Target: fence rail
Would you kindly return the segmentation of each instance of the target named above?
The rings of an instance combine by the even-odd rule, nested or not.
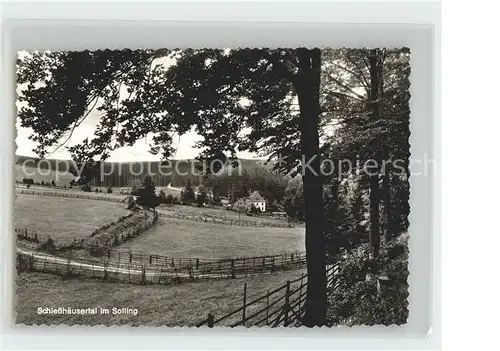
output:
[[[116,246],[122,243],[138,236],[152,227],[157,223],[158,215],[156,211],[151,217],[149,212],[141,211],[143,212],[135,212],[121,218],[94,231],[86,240],[86,248],[93,253],[99,250],[103,251],[110,250],[111,247]],[[144,216],[138,221],[134,221],[134,216]]]
[[[200,215],[188,214],[180,212],[160,212],[160,217],[188,220],[207,223],[214,224],[227,225],[234,226],[257,227],[284,228],[292,228],[296,226],[286,223],[280,223],[277,221],[274,223],[270,221],[255,221],[249,220],[233,219],[228,217],[209,215],[211,216],[204,215]]]
[[[244,275],[265,272],[269,272],[297,268],[306,264],[306,256],[305,252],[301,252],[285,253],[277,255],[220,259],[214,259],[182,257],[172,257],[153,254],[141,253],[117,249],[109,249],[103,256],[106,263],[131,264],[136,264],[184,269],[191,270],[194,275],[199,274],[218,274],[222,277],[229,272],[230,275]]]
[[[26,189],[16,188],[16,192],[21,194],[30,195],[37,195],[58,197],[67,198],[87,199],[100,201],[119,202],[123,202],[127,199],[119,196],[115,196],[95,195],[99,193],[96,193],[85,192],[81,193],[71,192],[71,189],[66,192],[60,191],[51,191],[32,189]]]
[[[104,279],[111,279],[133,283],[142,283],[167,284],[189,280],[200,279],[217,279],[245,277],[250,275],[270,273],[275,271],[302,267],[305,263],[305,254],[301,254],[297,259],[287,261],[286,257],[291,257],[291,255],[284,255],[283,261],[269,260],[272,256],[260,258],[249,258],[213,261],[201,261],[197,259],[185,260],[186,264],[182,264],[182,259],[178,259],[178,265],[161,265],[146,263],[137,263],[133,261],[122,261],[83,259],[47,255],[19,250],[17,256],[18,263],[17,267],[21,270],[36,271],[59,274],[63,273],[77,276],[96,277]],[[256,262],[262,262],[259,266]],[[149,256],[151,261],[153,256]]]
[[[158,215],[165,218],[169,218],[180,219],[215,224],[236,226],[257,227],[288,228],[296,227],[292,224],[267,221],[257,221],[234,219],[228,217],[211,215],[210,216],[202,215],[194,215],[178,212],[159,212]],[[118,202],[118,203],[126,201],[127,197],[99,195],[95,195],[99,193],[78,193],[69,191],[67,192],[51,191],[32,189],[27,189],[17,188],[16,191],[21,194],[32,195],[52,196],[57,197],[68,198],[87,199],[101,201]]]
[[[136,237],[156,224],[158,218],[157,214],[149,215],[149,213],[141,212],[143,213],[134,213],[121,217],[116,221],[105,225],[97,229],[87,237],[83,238],[65,239],[58,238],[57,240],[45,233],[40,233],[35,230],[28,228],[15,228],[14,231],[18,239],[24,240],[37,243],[42,243],[47,242],[50,237],[54,245],[55,251],[67,249],[79,249],[83,248],[87,249],[91,252],[96,252],[101,249],[106,249],[124,242],[131,238]],[[133,216],[145,216],[138,222],[133,221]],[[126,223],[126,227],[120,228],[115,227],[123,224]],[[119,232],[116,232],[118,228]]]
[[[50,237],[54,240],[51,236],[37,231],[29,228],[15,228],[14,231],[18,239],[25,240],[30,242],[39,243],[37,244],[47,242]],[[73,248],[81,246],[84,239],[78,238],[72,239],[59,239],[53,242],[57,250],[69,248]]]
[[[212,313],[208,313],[207,318],[198,323],[196,327],[206,326],[210,327],[219,326],[228,326],[232,327],[243,326],[268,326],[272,327],[285,326],[297,326],[301,324],[305,312],[305,308],[307,285],[307,275],[302,275],[301,277],[291,281],[271,291],[268,289],[267,293],[251,301],[247,302],[247,286],[245,282],[243,290],[242,306],[218,318]],[[328,291],[332,291],[336,289],[336,274],[338,270],[337,266],[331,265],[326,269]]]

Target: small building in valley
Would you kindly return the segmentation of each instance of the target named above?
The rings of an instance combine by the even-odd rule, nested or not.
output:
[[[252,205],[258,209],[262,212],[266,212],[266,201],[264,197],[257,191],[255,191],[251,193],[251,195],[246,199],[246,203],[247,209],[249,212],[252,206]]]

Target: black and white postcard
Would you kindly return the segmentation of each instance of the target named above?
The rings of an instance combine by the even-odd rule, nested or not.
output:
[[[33,325],[232,327],[302,327],[406,324],[408,316],[408,233],[410,161],[410,51],[407,47],[299,48],[235,48],[50,51],[19,51],[17,59],[17,98],[14,232],[16,239],[15,323]]]

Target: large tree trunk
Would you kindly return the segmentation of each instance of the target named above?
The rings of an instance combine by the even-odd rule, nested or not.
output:
[[[389,168],[387,165],[382,176],[383,177],[382,186],[384,209],[384,239],[387,244],[392,238],[392,225],[391,220],[392,216],[391,209],[390,186],[390,173]]]
[[[320,167],[321,163],[319,152],[319,91],[321,67],[321,54],[319,49],[308,50],[299,48],[298,52],[299,64],[299,71],[295,85],[299,99],[301,140],[303,159],[308,167],[302,166],[303,185],[306,223],[306,244],[308,281],[307,288],[306,311],[304,324],[309,327],[325,325],[327,304],[326,287],[326,256],[323,237],[323,230],[324,212],[322,195],[323,189],[323,184]]]
[[[380,203],[378,171],[376,175],[370,175],[369,180],[369,186],[370,190],[369,195],[369,212],[370,218],[369,235],[369,239],[372,255],[375,259],[378,255],[380,250],[380,239],[379,224],[380,220],[379,215],[379,201]]]
[[[370,219],[369,238],[372,254],[374,258],[378,256],[380,248],[379,211],[380,196],[379,191],[380,158],[377,150],[380,146],[376,140],[373,146],[374,152],[373,158],[377,166],[370,169],[369,178],[369,182],[370,192],[369,197],[370,205],[369,209],[370,215]],[[369,51],[370,77],[371,81],[370,84],[369,111],[371,120],[376,122],[380,117],[379,89],[380,85],[379,68],[380,70],[378,49],[374,49]]]

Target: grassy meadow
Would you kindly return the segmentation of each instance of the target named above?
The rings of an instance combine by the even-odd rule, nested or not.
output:
[[[276,219],[268,217],[264,215],[258,216],[249,216],[243,212],[239,214],[235,211],[232,211],[220,208],[199,208],[195,206],[173,205],[161,205],[158,209],[164,212],[172,212],[185,214],[190,215],[195,215],[199,216],[201,215],[209,217],[222,218],[229,220],[237,221],[238,220],[251,222],[259,225],[263,222],[266,223],[270,223],[282,225],[287,224],[287,220]]]
[[[37,182],[51,182],[54,180],[57,184],[61,186],[67,185],[76,177],[71,174],[67,172],[56,172],[55,170],[43,169],[37,169],[36,167],[26,166],[16,164],[14,167],[14,175],[16,181],[22,182],[23,178],[30,178]]]
[[[159,224],[141,235],[120,245],[119,249],[128,249],[134,252],[139,252],[176,257],[221,258],[263,256],[305,250],[305,228],[246,227],[214,224],[179,219],[165,218],[160,218]]]
[[[305,272],[301,269],[270,274],[264,274],[243,279],[234,279],[212,280],[174,285],[136,285],[121,283],[98,282],[98,280],[77,278],[71,279],[64,279],[58,276],[44,273],[21,273],[17,276],[16,305],[16,323],[29,325],[36,324],[98,325],[167,326],[193,326],[205,319],[209,312],[214,313],[216,318],[242,306],[243,286],[246,281],[248,302],[265,294],[268,288],[273,289],[301,276]],[[38,307],[56,308],[60,307],[83,308],[103,307],[108,309],[117,308],[138,308],[138,316],[128,314],[116,315],[41,315],[36,312]]]
[[[50,196],[27,195],[16,193],[14,216],[14,228],[27,228],[38,231],[40,234],[49,235],[57,241],[59,239],[63,240],[87,237],[96,229],[104,225],[114,221],[120,217],[128,214],[125,204],[103,201],[69,198],[62,198]]]

